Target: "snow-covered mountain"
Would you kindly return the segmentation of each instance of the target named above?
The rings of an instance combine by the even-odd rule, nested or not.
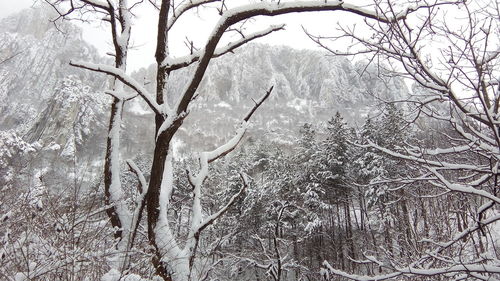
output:
[[[93,81],[86,84],[93,90],[102,88],[106,78],[72,67],[68,65],[70,59],[89,60],[98,60],[97,50],[82,40],[81,35],[81,30],[74,25],[65,23],[56,25],[48,20],[55,17],[48,8],[33,8],[1,20],[0,25],[0,62],[0,98],[2,102],[0,106],[0,129],[8,129],[16,127],[25,131],[29,130],[29,126],[43,109],[53,100],[55,93],[61,82],[65,77],[72,75],[83,81]]]
[[[305,113],[312,110],[311,115],[317,114],[317,109],[328,109],[338,110],[356,120],[367,106],[372,106],[375,100],[389,100],[395,97],[400,97],[406,93],[406,87],[401,80],[383,78],[376,66],[360,62],[353,64],[345,57],[334,57],[325,52],[309,50],[299,50],[284,46],[273,46],[257,44],[250,44],[222,57],[212,60],[204,79],[198,91],[200,97],[197,103],[201,108],[207,103],[216,103],[223,107],[243,104],[265,92],[271,85],[275,86],[271,100],[276,104]],[[189,77],[188,70],[173,73],[169,89],[176,95],[184,86]],[[147,69],[140,69],[135,75],[139,78],[154,82],[154,66]],[[150,83],[150,89],[154,89],[154,85]]]
[[[77,173],[76,169],[85,169],[81,176],[92,174],[101,169],[95,159],[102,158],[105,144],[107,109],[109,98],[96,92],[106,85],[106,77],[85,71],[69,66],[69,59],[88,60],[107,60],[98,56],[97,50],[81,39],[81,30],[75,26],[66,22],[56,25],[48,19],[55,18],[50,9],[39,7],[29,9],[0,21],[0,100],[0,130],[22,138],[28,143],[33,144],[37,151],[30,154],[29,169],[48,168],[47,181],[54,181],[54,185],[63,187],[74,178]],[[4,171],[0,170],[0,182]],[[18,157],[12,154],[11,159]]]
[[[406,87],[402,81],[394,79],[383,79],[377,68],[360,62],[353,64],[346,58],[330,56],[323,52],[255,44],[250,44],[231,53],[212,61],[198,92],[200,97],[192,104],[191,112],[179,134],[175,148],[182,153],[193,147],[197,150],[213,147],[231,135],[246,111],[270,86],[275,86],[272,96],[254,117],[249,136],[256,135],[280,143],[291,144],[301,124],[308,122],[319,124],[327,120],[339,110],[352,125],[368,114],[372,105],[381,99],[388,100],[406,94]],[[83,162],[94,162],[102,158],[107,126],[109,98],[102,94],[106,84],[106,76],[75,68],[68,65],[70,59],[98,62],[111,61],[99,56],[97,50],[81,39],[81,29],[67,22],[56,25],[48,20],[54,17],[48,8],[33,8],[0,21],[0,79],[0,130],[14,130],[28,142],[39,142],[42,146],[60,149],[51,149],[52,157],[64,158],[72,150]],[[137,154],[152,151],[154,123],[153,117],[144,104],[137,99],[126,103],[122,152],[125,157],[133,157]],[[190,68],[173,73],[169,83],[173,98],[178,95],[188,79]],[[136,78],[146,81],[154,81],[154,66],[133,73]],[[154,82],[145,86],[154,89]]]
[[[186,120],[179,143],[183,144],[192,143],[199,147],[210,147],[222,142],[222,138],[227,138],[247,110],[253,105],[253,101],[263,95],[270,86],[275,86],[270,98],[253,118],[254,127],[249,133],[284,143],[292,143],[300,126],[306,122],[317,124],[323,123],[339,111],[349,123],[356,124],[373,112],[373,106],[384,100],[394,100],[407,94],[406,85],[400,79],[388,79],[379,74],[377,67],[360,62],[353,64],[345,57],[333,57],[324,52],[308,50],[298,50],[284,46],[272,46],[257,44],[250,44],[222,57],[212,60],[198,91],[199,97],[192,103],[190,114]],[[189,68],[172,73],[169,86],[172,96],[177,96],[189,78]],[[132,75],[140,81],[154,81],[155,73],[154,65],[138,71]],[[134,102],[129,108],[132,112],[142,112],[148,108],[145,104]],[[150,83],[146,86],[154,92],[155,83]]]

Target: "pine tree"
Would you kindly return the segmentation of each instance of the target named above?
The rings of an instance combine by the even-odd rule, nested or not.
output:
[[[403,116],[404,115],[402,110],[396,107],[396,104],[390,103],[385,106],[383,114],[380,117],[378,121],[380,130],[379,131],[379,138],[381,142],[380,145],[389,149],[394,149],[399,146],[402,146],[404,141],[408,135],[405,129],[405,122]]]
[[[323,162],[326,173],[325,179],[331,188],[336,189],[343,189],[344,187],[345,173],[347,169],[348,144],[349,132],[347,124],[338,111],[327,123],[327,138],[322,144],[322,151],[321,155],[323,158]]]

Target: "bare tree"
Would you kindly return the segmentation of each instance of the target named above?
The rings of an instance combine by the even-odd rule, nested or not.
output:
[[[203,182],[207,177],[209,164],[233,150],[242,139],[247,129],[247,123],[252,115],[271,93],[272,86],[244,118],[234,137],[213,151],[199,153],[199,172],[189,172],[189,181],[193,189],[193,197],[191,223],[187,237],[182,241],[178,241],[172,231],[167,213],[170,207],[170,198],[174,189],[173,172],[172,140],[188,115],[190,103],[194,100],[198,88],[212,58],[219,57],[255,39],[283,29],[285,25],[278,25],[250,34],[236,25],[257,16],[274,16],[298,12],[329,11],[344,11],[364,17],[374,22],[393,23],[405,18],[420,7],[406,8],[388,15],[340,1],[306,1],[274,2],[266,1],[229,8],[225,1],[207,0],[179,1],[137,1],[130,3],[125,0],[114,1],[88,0],[45,0],[57,10],[62,18],[69,18],[79,11],[80,15],[91,12],[103,16],[105,21],[109,22],[115,51],[115,66],[72,61],[70,65],[107,74],[115,78],[115,82],[107,93],[113,96],[105,168],[105,191],[107,210],[117,241],[115,262],[107,276],[119,278],[128,271],[127,253],[133,246],[134,239],[144,208],[147,214],[148,239],[154,254],[152,262],[157,275],[166,280],[203,280],[210,271],[200,265],[200,258],[196,255],[202,231],[208,227],[229,208],[247,185],[245,176],[241,175],[242,187],[227,203],[221,203],[220,209],[212,215],[204,217],[201,203]],[[134,163],[129,162],[130,167],[136,172],[141,184],[139,199],[135,203],[135,210],[130,210],[124,203],[124,192],[120,184],[119,164],[120,126],[123,103],[136,95],[144,100],[155,115],[155,144],[149,184]],[[155,56],[156,60],[156,88],[154,93],[149,92],[137,81],[126,74],[126,60],[133,20],[132,11],[139,4],[152,5],[157,9],[159,17]],[[171,31],[187,13],[205,6],[216,7],[219,19],[208,36],[207,41],[199,48],[192,47],[189,55],[175,58],[169,51]],[[181,95],[174,102],[168,90],[169,78],[172,72],[191,65],[193,69]],[[224,46],[219,46],[223,35],[236,28],[241,37]],[[133,90],[137,94],[129,95],[124,93],[124,85]]]
[[[334,54],[349,55],[369,54],[386,62],[385,67],[393,74],[415,82],[412,98],[405,101],[411,104],[417,116],[446,123],[453,129],[453,135],[442,131],[447,140],[441,147],[426,147],[417,143],[401,145],[398,149],[383,147],[370,141],[360,146],[378,150],[391,157],[413,163],[421,174],[392,179],[393,182],[408,183],[425,191],[429,184],[442,192],[424,195],[436,198],[451,194],[462,194],[472,199],[470,218],[466,218],[468,226],[455,225],[457,233],[443,241],[428,237],[420,239],[417,243],[426,245],[427,249],[416,259],[408,264],[389,257],[382,259],[367,255],[363,262],[377,265],[384,269],[385,274],[374,276],[360,276],[334,269],[328,262],[324,263],[324,275],[329,276],[335,275],[355,280],[382,280],[415,276],[438,278],[489,280],[497,278],[500,271],[500,257],[495,241],[499,238],[490,232],[491,226],[499,221],[498,172],[500,156],[500,133],[499,122],[500,92],[499,81],[500,45],[498,39],[500,32],[500,7],[496,1],[465,1],[448,5],[444,10],[437,5],[431,5],[397,22],[365,22],[369,32],[364,36],[344,26],[339,27],[340,34],[329,38],[309,35],[317,43]],[[377,4],[378,13],[387,17],[395,14],[395,3]],[[345,40],[354,42],[346,52],[339,51],[330,45],[329,40]],[[451,217],[442,215],[441,224],[451,221]]]

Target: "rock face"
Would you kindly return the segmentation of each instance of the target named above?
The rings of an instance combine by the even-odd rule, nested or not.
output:
[[[207,103],[218,104],[222,107],[244,104],[263,93],[273,84],[274,90],[271,98],[272,102],[288,108],[306,113],[310,108],[338,110],[347,115],[355,116],[349,112],[363,111],[367,106],[371,106],[375,101],[390,100],[403,95],[407,92],[406,87],[401,80],[383,78],[381,71],[374,66],[359,62],[353,65],[346,57],[335,57],[324,52],[308,50],[298,50],[283,46],[272,46],[256,44],[249,44],[231,54],[212,60],[198,91],[200,97],[197,105],[202,107]],[[189,77],[189,69],[173,73],[169,89],[176,95],[182,90]],[[154,82],[154,67],[137,71],[136,77]],[[154,85],[150,83],[150,89],[154,89]],[[312,112],[313,117],[318,113]]]
[[[383,79],[376,67],[359,62],[354,64],[342,57],[334,57],[322,52],[254,44],[250,44],[234,52],[212,61],[198,92],[199,96],[191,106],[191,112],[175,141],[175,150],[181,154],[211,148],[221,143],[231,135],[245,113],[270,86],[275,86],[271,98],[254,117],[250,134],[283,144],[292,143],[298,129],[304,122],[319,123],[326,121],[339,110],[350,123],[355,123],[367,115],[371,105],[381,100],[390,100],[406,94],[406,87],[402,81],[395,79]],[[106,58],[100,57],[95,49],[81,39],[81,29],[67,22],[55,26],[49,19],[54,17],[48,8],[34,8],[2,20],[0,27],[0,97],[4,101],[0,105],[0,130],[13,130],[29,143],[37,142],[41,145],[40,164],[68,165],[69,161],[78,161],[78,167],[90,166],[97,167],[102,164],[107,133],[110,98],[101,93],[106,88],[106,76],[68,66],[69,59],[106,63]],[[139,100],[126,102],[123,133],[122,150],[124,158],[134,157],[140,153],[148,153],[153,149],[154,119],[144,103]],[[170,87],[172,100],[183,89],[190,76],[190,68],[171,74]],[[132,74],[141,81],[146,80],[155,81],[154,65]],[[154,89],[154,82],[145,86]]]
[[[205,80],[203,91],[207,91],[207,98],[238,102],[255,95],[273,84],[276,88],[273,97],[273,101],[287,101],[289,108],[302,103],[296,99],[314,102],[316,106],[344,108],[348,106],[365,105],[370,103],[365,94],[367,88],[373,88],[379,86],[380,82],[372,78],[368,79],[367,75],[374,74],[373,69],[367,70],[365,77],[360,77],[362,65],[352,65],[346,58],[329,56],[323,52],[307,50],[298,50],[283,46],[279,47],[253,44],[221,59],[214,61]],[[377,94],[385,98],[399,94],[392,89],[384,89],[380,88],[381,92]]]
[[[25,136],[25,139],[29,142],[39,142],[51,146],[56,144],[64,148],[61,152],[61,156],[72,157],[73,153],[69,153],[77,148],[81,151],[84,150],[87,157],[92,148],[99,151],[103,149],[103,141],[98,141],[101,137],[106,135],[107,105],[110,101],[110,98],[106,97],[99,98],[99,94],[89,92],[90,88],[84,84],[74,76],[69,76],[62,80],[56,89],[53,98],[49,100],[44,110],[38,114],[35,122]]]
[[[70,59],[91,61],[104,60],[98,56],[97,50],[81,39],[81,30],[75,26],[66,22],[56,26],[48,20],[55,17],[47,7],[40,7],[30,9],[0,21],[0,100],[0,131],[13,131],[28,143],[36,143],[37,150],[29,163],[31,169],[48,167],[50,171],[46,178],[54,180],[54,185],[63,186],[66,180],[72,181],[78,173],[77,170],[85,169],[86,176],[93,174],[100,164],[94,161],[102,158],[105,141],[108,97],[95,92],[105,86],[107,78],[69,66]]]
[[[81,39],[81,30],[75,26],[67,23],[56,26],[48,20],[55,17],[48,8],[39,7],[26,10],[19,14],[3,19],[0,23],[0,61],[4,61],[0,65],[0,99],[4,102],[0,103],[0,129],[4,129],[16,127],[26,130],[47,103],[54,98],[55,89],[59,86],[60,81],[66,77],[72,75],[83,81],[93,81],[89,86],[94,90],[102,87],[105,81],[103,76],[98,77],[91,73],[69,66],[69,59],[97,61],[98,57],[96,50]]]

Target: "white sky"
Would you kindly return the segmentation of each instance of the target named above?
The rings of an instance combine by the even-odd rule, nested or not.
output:
[[[256,18],[254,22],[248,24],[249,32],[255,31],[266,28],[269,24],[275,24],[286,23],[286,30],[277,32],[255,41],[272,45],[286,45],[300,49],[319,49],[304,33],[301,25],[315,34],[329,35],[337,22],[351,21],[355,16],[340,12],[320,13],[291,14],[273,18],[265,17]],[[132,33],[132,44],[135,48],[129,53],[128,68],[132,70],[147,66],[154,62],[154,54],[156,34],[157,18],[156,12],[149,3],[144,3],[145,8],[136,11]],[[195,43],[195,47],[201,47],[218,17],[216,12],[211,10],[187,17],[188,21],[176,23],[180,28],[174,29],[170,36],[171,52],[174,56],[184,54],[189,51],[184,44],[186,36]],[[105,24],[94,23],[91,28],[87,23],[84,27],[84,39],[96,46],[103,55],[112,50],[111,42],[109,34],[109,27]],[[0,18],[30,7],[34,0],[0,0]],[[241,4],[241,0],[235,0]],[[235,32],[234,36],[239,36]]]
[[[0,18],[4,18],[4,17],[16,12],[20,11],[22,9],[29,7],[33,2],[33,0],[0,0]]]

